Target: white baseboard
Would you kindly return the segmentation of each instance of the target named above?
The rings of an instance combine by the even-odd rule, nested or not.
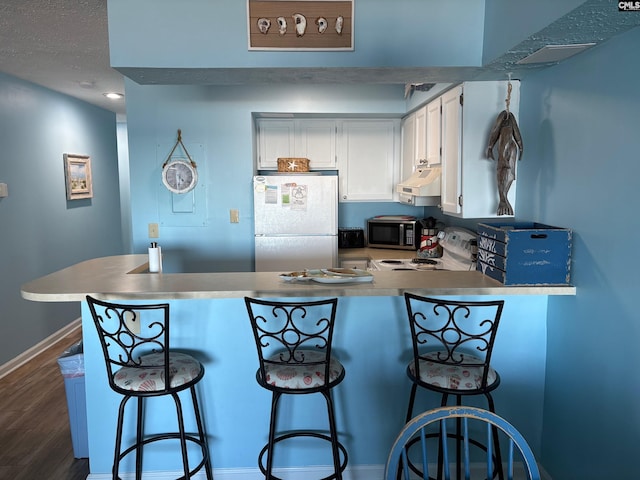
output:
[[[288,468],[274,469],[274,475],[287,480],[306,480],[325,477],[333,473],[333,468],[329,466],[314,466],[310,467]],[[382,480],[384,473],[384,465],[365,465],[363,466],[347,467],[343,473],[343,480]],[[258,468],[242,468],[240,469],[214,469],[213,474],[215,480],[264,480],[264,476]],[[171,472],[153,472],[143,474],[143,480],[174,480],[184,473],[173,471]],[[111,480],[112,476],[108,474],[90,474],[86,480]],[[134,473],[119,475],[123,480],[132,480],[136,477]],[[201,471],[194,476],[194,480],[206,480],[205,473]]]
[[[312,466],[310,467],[283,468],[274,469],[274,475],[287,480],[305,480],[326,477],[333,472],[332,466]],[[364,465],[362,466],[347,467],[343,473],[343,480],[383,480],[385,465]],[[214,469],[213,475],[216,480],[264,480],[264,476],[258,468],[239,468],[237,469]],[[182,472],[172,471],[152,472],[143,474],[143,480],[174,480],[182,475]],[[108,474],[90,474],[86,480],[111,480],[112,476]],[[514,472],[514,479],[526,480],[526,474],[520,469]],[[132,473],[119,474],[122,480],[134,480],[136,475]],[[546,480],[552,480],[547,472],[540,465],[541,479]],[[201,471],[194,476],[194,480],[206,480],[205,473]],[[472,466],[472,471],[483,473],[485,466]]]
[[[0,378],[2,378],[26,363],[45,350],[53,346],[75,330],[81,328],[81,318],[78,318],[40,342],[6,363],[0,366]]]

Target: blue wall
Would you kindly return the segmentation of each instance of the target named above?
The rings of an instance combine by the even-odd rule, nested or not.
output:
[[[160,223],[159,242],[163,249],[165,268],[171,271],[205,272],[226,271],[252,271],[254,251],[253,232],[253,199],[250,193],[252,177],[255,169],[252,112],[265,112],[348,114],[379,114],[398,117],[406,111],[402,86],[354,85],[350,86],[286,85],[231,87],[168,86],[142,86],[126,81],[131,185],[131,199],[134,252],[144,253],[149,243],[147,223]],[[182,214],[173,213],[172,196],[161,183],[161,167],[176,142],[177,129],[181,129],[183,141],[188,152],[198,166],[199,182],[194,195],[196,205],[194,213]],[[364,226],[363,219],[378,214],[409,214],[422,215],[424,209],[397,204],[340,204],[340,226]],[[239,209],[240,222],[232,225],[229,221],[229,209]]]
[[[637,216],[640,138],[638,134],[640,98],[636,80],[640,75],[640,64],[635,53],[640,47],[640,29],[636,28],[594,49],[523,81],[521,85],[521,125],[525,146],[518,184],[518,212],[521,217],[574,229],[573,280],[578,292],[577,297],[549,299],[548,348],[542,462],[555,479],[635,478],[640,437],[640,377],[636,371],[640,360],[640,317],[637,304],[638,284],[636,269],[637,240],[640,236],[640,222]]]
[[[0,73],[0,144],[3,150],[0,165],[0,182],[8,184],[9,196],[0,200],[0,365],[15,357],[77,318],[80,313],[78,304],[50,304],[25,301],[20,297],[20,286],[24,283],[83,260],[96,257],[122,253],[115,124],[115,114]],[[66,201],[63,153],[90,155],[92,164],[94,198],[85,200]]]
[[[355,48],[353,52],[264,52],[248,51],[247,26],[247,0],[184,0],[177,2],[162,0],[110,0],[108,5],[110,37],[111,65],[115,67],[191,68],[283,67],[333,67],[428,66],[477,66],[481,64],[484,11],[484,0],[466,0],[463,8],[459,3],[439,0],[355,0]]]

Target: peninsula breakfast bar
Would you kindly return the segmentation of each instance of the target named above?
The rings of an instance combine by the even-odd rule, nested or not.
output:
[[[23,299],[39,302],[81,302],[85,366],[91,480],[110,478],[118,398],[108,388],[98,340],[85,300],[86,294],[109,300],[146,303],[163,301],[171,304],[173,347],[191,351],[202,360],[206,370],[200,393],[216,479],[248,480],[260,477],[255,459],[266,440],[270,397],[255,381],[257,356],[243,297],[278,298],[340,297],[333,348],[345,365],[346,379],[335,393],[337,424],[349,454],[348,479],[382,478],[383,465],[392,442],[403,423],[410,384],[404,371],[411,355],[403,292],[410,291],[421,295],[472,298],[480,296],[506,299],[492,362],[503,379],[495,395],[497,410],[520,429],[536,451],[540,447],[545,368],[547,310],[553,303],[576,294],[574,286],[506,286],[478,272],[414,271],[373,272],[374,282],[351,284],[322,284],[306,282],[283,282],[276,273],[262,272],[147,274],[147,255],[125,255],[88,260],[27,283],[22,288]],[[294,478],[320,478],[330,461],[320,449],[292,447],[276,459],[277,466],[294,468]],[[291,418],[281,418],[281,428],[306,422],[312,427],[326,428],[326,418],[314,418],[309,412],[322,411],[314,399],[299,399],[282,405]],[[158,472],[158,478],[171,478],[175,458],[163,450],[145,455],[146,469]],[[171,428],[172,418],[166,418],[162,405],[147,408],[147,428]],[[425,395],[416,400],[422,409],[436,407],[438,399]]]

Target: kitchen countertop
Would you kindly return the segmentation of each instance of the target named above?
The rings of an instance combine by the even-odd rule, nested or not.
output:
[[[313,282],[283,282],[276,272],[190,273],[162,274],[147,274],[147,254],[139,254],[97,258],[85,261],[24,284],[20,291],[26,300],[44,302],[61,302],[84,301],[86,295],[94,295],[104,299],[201,299],[255,297],[261,298],[272,297],[379,296],[402,296],[406,290],[423,295],[575,295],[577,289],[571,285],[551,286],[506,286],[477,271],[468,272],[450,271],[389,271],[371,272],[375,280],[369,283],[321,284]],[[375,258],[384,258],[390,251],[382,249],[354,249],[353,255],[360,254],[359,258],[364,258],[362,252],[367,251]],[[398,250],[400,254],[415,255],[415,252]]]

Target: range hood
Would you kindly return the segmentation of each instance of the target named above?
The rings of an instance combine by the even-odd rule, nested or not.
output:
[[[399,195],[399,201],[406,204],[418,206],[432,206],[439,205],[441,192],[441,165],[433,165],[435,166],[418,167],[414,173],[404,181],[397,185],[396,191]]]

